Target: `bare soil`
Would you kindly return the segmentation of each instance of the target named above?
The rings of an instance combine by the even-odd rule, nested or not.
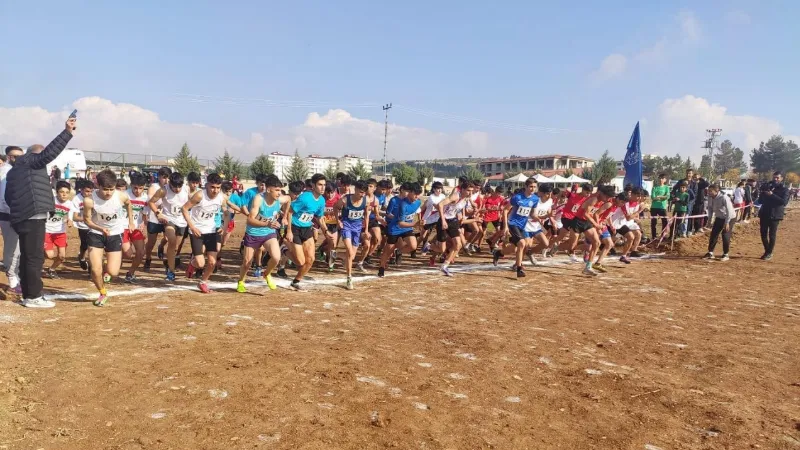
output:
[[[188,280],[177,284],[191,290],[171,291],[156,268],[142,284],[154,290],[114,284],[117,294],[106,309],[93,307],[89,301],[62,301],[52,310],[27,310],[9,299],[0,305],[0,449],[234,449],[265,448],[330,449],[416,448],[425,449],[699,449],[800,449],[800,293],[800,213],[793,211],[781,226],[775,260],[764,263],[756,226],[738,227],[730,262],[702,261],[708,238],[701,236],[679,242],[675,253],[626,265],[613,264],[609,273],[593,280],[580,275],[580,265],[556,264],[529,269],[527,278],[518,281],[508,269],[492,270],[487,254],[467,261],[485,266],[447,278],[422,270],[426,260],[406,260],[391,273],[406,271],[402,276],[356,279],[356,291],[321,282],[342,277],[342,272],[312,271],[317,286],[306,293],[253,287],[247,295],[224,289],[202,296]],[[45,282],[48,289],[66,298],[75,293],[95,294],[85,275],[70,261],[65,279]],[[214,279],[230,281],[233,267]]]

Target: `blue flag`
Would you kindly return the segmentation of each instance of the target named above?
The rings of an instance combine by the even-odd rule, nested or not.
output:
[[[632,184],[635,187],[642,187],[643,183],[643,174],[641,148],[641,141],[639,123],[638,121],[628,143],[627,152],[624,161],[625,176],[624,177],[624,185]]]

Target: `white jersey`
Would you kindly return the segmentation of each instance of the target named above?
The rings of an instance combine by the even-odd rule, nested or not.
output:
[[[189,198],[188,188],[184,185],[179,192],[175,193],[169,185],[164,188],[165,192],[161,207],[162,209],[161,214],[166,218],[168,222],[178,227],[185,227],[187,224],[182,212],[182,208]]]
[[[634,217],[638,212],[640,206],[639,202],[633,205],[629,202],[627,202],[624,207],[628,215],[632,217],[626,224],[630,230],[639,230],[640,228],[634,219]]]
[[[425,213],[423,219],[424,224],[429,224],[434,223],[440,219],[440,217],[436,205],[446,198],[446,195],[442,194],[439,195],[431,194],[426,201],[426,206]]]
[[[532,221],[529,219],[526,224],[524,231],[529,232],[537,232],[542,231],[541,221],[545,220],[549,215],[552,209],[553,202],[552,198],[544,202],[540,201],[534,209],[532,214],[539,219],[539,222]]]
[[[54,198],[55,210],[49,214],[46,223],[46,233],[55,234],[65,233],[66,229],[67,221],[72,219],[76,209],[72,200],[68,200],[63,203]]]
[[[148,205],[144,212],[148,215],[148,223],[159,224],[157,217],[157,211],[151,211]],[[160,187],[158,184],[153,184],[149,189],[147,193],[148,198],[156,193]],[[162,200],[159,200],[154,203],[159,208],[162,204]]]
[[[142,225],[144,216],[146,210],[149,197],[147,191],[143,191],[142,195],[138,197],[134,197],[132,191],[128,189],[127,194],[130,200],[131,205],[134,217],[133,217],[135,226],[138,228]],[[127,220],[127,209],[122,207],[122,217]]]
[[[94,205],[92,216],[92,222],[96,225],[105,229],[109,230],[109,235],[122,235],[127,227],[127,221],[123,218],[123,214],[121,211],[123,207],[122,202],[119,197],[119,191],[115,190],[111,197],[107,201],[101,198],[93,191],[92,198]],[[98,234],[104,234],[92,228],[90,232]]]
[[[213,199],[209,197],[206,189],[202,189],[202,200],[191,208],[191,217],[192,221],[201,234],[208,234],[216,232],[216,227],[215,218],[219,211],[223,209],[224,201],[224,194],[219,193]]]
[[[83,208],[84,198],[82,194],[78,193],[73,197],[72,202],[75,210],[77,210],[77,214],[83,215]],[[88,230],[88,226],[84,222],[75,222],[75,227],[81,230]]]
[[[449,203],[445,205],[444,210],[445,220],[449,221],[456,219],[459,212],[464,209],[465,205],[461,196],[460,190],[456,190],[455,193],[459,199],[455,202]]]
[[[614,229],[619,230],[622,226],[627,226],[628,222],[623,209],[618,207],[611,215],[611,224]]]

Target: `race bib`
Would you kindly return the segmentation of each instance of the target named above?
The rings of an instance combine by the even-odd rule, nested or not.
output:
[[[271,219],[260,214],[258,214],[256,218],[256,220],[260,222],[265,223]]]
[[[532,207],[518,206],[517,212],[516,214],[520,216],[524,216],[526,217],[530,214],[531,208]]]
[[[213,218],[216,214],[215,212],[202,211],[201,213],[200,211],[200,218],[203,220],[208,220]]]
[[[118,219],[118,214],[98,214],[99,218],[103,221],[109,222],[114,221]]]
[[[180,214],[181,214],[182,208],[182,206],[172,206],[170,210],[171,214],[175,215]]]
[[[350,220],[354,220],[363,219],[364,215],[364,210],[349,210],[348,215],[348,219]]]
[[[57,223],[62,221],[62,216],[58,215],[59,214],[54,214],[49,218],[49,222],[53,223]]]
[[[581,205],[577,204],[571,208],[571,212],[573,213],[577,213],[580,208]]]
[[[332,207],[326,207],[325,210],[325,215],[332,216],[334,213],[334,208]]]
[[[308,223],[312,222],[314,215],[309,213],[304,213],[299,216],[298,221],[304,223]]]
[[[413,222],[413,214],[410,214],[405,216],[403,222],[407,222],[408,223]]]

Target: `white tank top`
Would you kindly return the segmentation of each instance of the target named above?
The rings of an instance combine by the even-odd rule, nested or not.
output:
[[[161,206],[163,216],[172,224],[179,227],[185,227],[187,224],[182,213],[182,208],[189,198],[188,190],[185,184],[178,193],[174,192],[171,187],[168,185],[164,188],[166,193]]]
[[[460,211],[464,206],[462,203],[461,191],[459,190],[454,191],[458,197],[458,201],[445,205],[444,210],[445,220],[451,220],[455,219]],[[459,209],[459,204],[461,205]]]
[[[148,215],[148,223],[159,224],[157,217],[157,212],[150,211],[149,205],[145,211]],[[148,199],[151,194],[150,191],[154,186],[160,188],[159,184],[154,184],[147,190]],[[160,207],[162,203],[162,200],[157,200],[159,201],[155,202],[156,206]],[[153,196],[159,190],[155,189],[152,194]]]
[[[143,191],[141,196],[137,197],[134,197],[132,191],[128,189],[127,194],[130,200],[134,217],[134,223],[137,228],[142,225],[143,218],[149,197],[147,191]],[[123,218],[127,219],[127,208],[121,208]]]
[[[92,195],[94,206],[92,216],[92,220],[94,224],[109,230],[110,236],[123,234],[126,228],[127,222],[123,219],[122,206],[118,191],[114,191],[113,195],[107,200],[100,198],[95,191]],[[98,234],[104,234],[92,228],[90,232]]]
[[[215,217],[222,208],[223,204],[223,194],[219,193],[213,199],[209,197],[206,189],[202,189],[202,200],[197,204],[191,208],[191,218],[196,228],[203,234],[207,234],[216,232]]]

